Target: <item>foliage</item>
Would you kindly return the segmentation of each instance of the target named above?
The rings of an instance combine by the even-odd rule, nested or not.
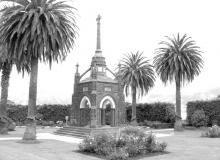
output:
[[[145,136],[145,131],[141,128],[130,126],[126,127],[125,128],[121,130],[120,134],[123,136],[124,135],[129,135],[130,136],[131,135],[137,137],[141,137]]]
[[[117,151],[115,151],[109,154],[111,155],[107,156],[107,160],[127,160],[128,159],[128,155],[127,151],[123,148],[122,148]]]
[[[147,126],[151,128],[159,129],[168,128],[172,128],[173,126],[173,124],[171,123],[165,123],[158,121],[149,121],[145,120],[144,122],[140,122],[139,125],[142,126]]]
[[[37,58],[42,61],[47,62],[51,65],[52,61],[56,61],[63,60],[66,56],[70,49],[74,44],[76,32],[75,16],[73,12],[75,8],[68,5],[63,1],[52,0],[21,0],[17,1],[13,0],[5,0],[11,2],[16,2],[12,5],[8,5],[1,9],[0,30],[0,40],[6,48],[8,56],[17,60],[21,64],[28,62],[30,62],[33,58]]]
[[[201,69],[203,64],[203,61],[200,53],[199,48],[193,40],[185,34],[181,37],[178,33],[177,36],[172,38],[167,36],[166,37],[168,41],[163,41],[159,43],[164,46],[160,48],[156,51],[156,55],[154,58],[154,64],[156,71],[158,74],[160,78],[164,83],[175,81],[177,77],[180,82],[184,84],[186,81],[191,82],[195,77],[199,75]]]
[[[56,121],[61,121],[65,122],[65,116],[69,116],[70,112],[71,105],[42,105],[37,107],[38,109],[38,113],[42,114],[42,120],[49,121],[58,122]]]
[[[174,105],[170,103],[161,103],[157,102],[159,103],[154,103],[150,104],[146,103],[142,104],[138,104],[137,107],[137,119],[138,123],[143,122],[147,120],[148,121],[158,121],[166,123],[174,123],[175,119],[175,114]],[[128,106],[127,109],[127,120],[130,121],[131,117],[131,106]]]
[[[139,92],[140,90],[139,94],[142,96],[146,93],[147,93],[150,88],[153,87],[155,79],[153,68],[153,66],[149,64],[149,60],[142,56],[142,53],[137,52],[137,53],[133,54],[135,53],[127,54],[127,56],[126,57],[122,59],[122,62],[119,69],[119,74],[121,77],[125,88],[126,94],[127,96],[129,92],[129,87],[135,87]]]
[[[95,142],[93,137],[89,137],[89,136],[85,138],[84,138],[82,142],[82,143],[79,144],[79,151],[83,152],[94,153],[95,153],[96,143],[97,142]]]
[[[65,121],[65,116],[70,116],[70,111],[71,105],[39,105],[41,106],[37,106],[38,113],[40,113],[38,118],[42,120],[37,121],[39,125],[52,125],[57,122],[60,121]],[[12,105],[7,111],[9,117],[18,125],[24,125],[27,115],[27,106],[17,105]]]
[[[196,110],[193,114],[191,118],[192,124],[192,125],[196,127],[207,126],[207,122],[208,120],[206,116],[205,115],[204,111],[202,110]]]
[[[93,137],[86,137],[83,141],[79,146],[79,150],[82,152],[86,152],[95,153],[100,155],[104,155],[104,156],[108,155],[113,152],[116,145],[116,142],[113,137],[105,133],[99,133],[101,134],[97,134]]]
[[[208,130],[206,132],[202,133],[202,137],[207,137],[214,138],[218,138],[216,137],[220,138],[220,127],[216,125],[213,126],[208,128]]]
[[[89,137],[85,138],[81,144],[79,146],[79,150],[82,152],[86,152],[95,153],[101,155],[107,156],[108,159],[117,160],[124,160],[128,158],[129,157],[134,157],[138,155],[150,153],[148,152],[164,152],[166,148],[167,144],[165,143],[160,143],[156,141],[156,137],[151,134],[146,134],[141,128],[135,127],[128,127],[121,130],[120,135],[118,139],[115,139],[111,136],[107,134],[102,134],[96,135],[93,137]]]
[[[14,106],[9,108],[8,110],[7,108],[7,113],[10,118],[18,125],[19,124],[24,124],[27,116],[27,112],[28,112],[27,106],[17,105],[15,106],[14,104]]]
[[[187,118],[189,125],[192,125],[192,117],[193,113],[197,110],[203,110],[208,120],[208,125],[210,126],[214,123],[220,125],[220,106],[220,100],[210,100],[208,101],[192,101],[187,103]]]
[[[133,157],[141,153],[142,151],[142,142],[144,137],[146,137],[145,131],[140,128],[136,127],[129,126],[131,127],[127,127],[122,130],[119,138],[119,142],[120,144],[124,144],[124,146],[123,146],[126,150],[129,155],[129,157]]]

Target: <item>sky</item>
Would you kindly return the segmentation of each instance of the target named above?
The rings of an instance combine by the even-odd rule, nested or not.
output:
[[[96,18],[99,13],[102,17],[101,22],[101,44],[103,55],[106,58],[107,66],[114,71],[121,58],[127,53],[139,51],[152,62],[152,58],[154,57],[155,49],[159,47],[158,42],[165,40],[165,36],[172,36],[180,33],[181,35],[186,34],[192,38],[201,49],[204,62],[204,66],[201,73],[192,83],[186,85],[182,88],[183,106],[188,100],[203,99],[211,99],[216,97],[220,92],[220,75],[218,71],[220,68],[220,10],[219,8],[220,4],[219,0],[154,0],[76,0],[68,1],[69,4],[73,5],[77,10],[74,11],[78,29],[78,35],[72,50],[64,62],[58,64],[55,62],[50,70],[48,64],[40,64],[38,79],[38,89],[37,104],[71,104],[71,97],[73,93],[74,75],[76,69],[75,65],[79,62],[79,70],[82,74],[90,65],[91,59],[95,52],[96,42]],[[19,104],[27,104],[28,99],[29,79],[29,75],[26,74],[24,77],[16,72],[15,67],[11,75],[9,91],[9,99]],[[139,102],[152,102],[163,101],[175,103],[175,87],[174,83],[165,85],[157,78],[154,88],[151,89],[147,95],[139,99]]]

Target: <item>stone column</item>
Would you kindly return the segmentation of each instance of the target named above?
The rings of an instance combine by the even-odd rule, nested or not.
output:
[[[91,108],[91,113],[90,111],[91,117],[91,122],[90,127],[92,128],[96,128],[97,126],[97,117],[96,113],[97,111],[95,107],[93,105]]]
[[[105,109],[102,108],[101,112],[102,118],[102,125],[105,125]]]
[[[111,125],[112,127],[115,126],[115,109],[111,109]]]

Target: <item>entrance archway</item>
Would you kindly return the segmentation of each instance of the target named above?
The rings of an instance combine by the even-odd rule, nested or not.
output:
[[[88,97],[86,96],[84,96],[81,101],[80,104],[80,126],[86,126],[90,124],[90,120],[91,116],[90,118],[91,107],[91,103]]]
[[[86,96],[84,96],[81,101],[80,104],[80,108],[91,108],[91,104],[89,98]]]
[[[115,103],[113,99],[109,96],[107,96],[103,98],[100,104],[101,114],[101,125],[108,125],[115,126]]]

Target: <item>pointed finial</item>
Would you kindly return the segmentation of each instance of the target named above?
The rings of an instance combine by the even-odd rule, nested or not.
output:
[[[96,19],[97,23],[100,23],[101,16],[99,15],[101,14],[99,14]]]
[[[80,73],[78,71],[79,65],[77,62],[76,67],[76,73]]]

